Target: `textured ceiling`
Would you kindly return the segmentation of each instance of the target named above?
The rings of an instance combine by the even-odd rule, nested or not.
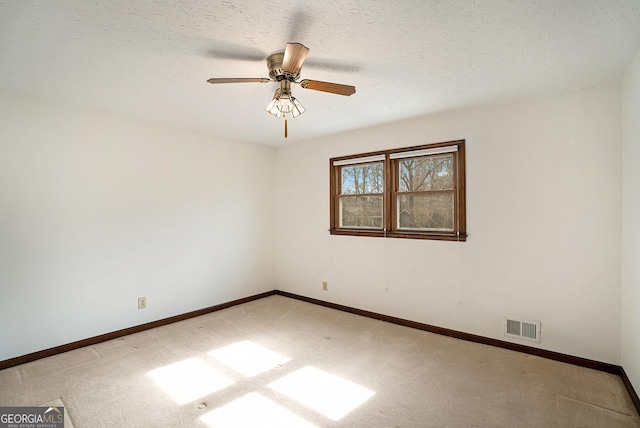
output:
[[[118,113],[223,137],[276,146],[330,134],[445,110],[583,88],[619,80],[640,44],[640,0],[417,0],[231,1],[87,0],[0,0],[0,88]],[[289,139],[283,139],[283,123],[264,112],[278,84],[251,84],[207,85],[209,77],[267,77],[266,56],[282,49],[288,41],[302,43],[311,49],[300,75],[307,78],[357,86],[357,94],[347,97],[293,87],[294,94],[308,111],[289,123]]]

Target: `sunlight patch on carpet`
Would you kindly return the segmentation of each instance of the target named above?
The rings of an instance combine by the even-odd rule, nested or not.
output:
[[[339,420],[372,397],[375,392],[341,377],[310,366],[306,366],[269,384],[269,387],[318,412],[335,421]]]
[[[226,365],[248,377],[252,377],[277,367],[289,361],[289,358],[252,342],[248,340],[244,340],[222,348],[209,352],[208,355],[214,358],[221,363]]]
[[[184,404],[225,388],[234,383],[234,381],[220,373],[198,358],[191,358],[162,367],[148,372],[147,375],[168,395],[178,404]]]
[[[246,427],[279,428],[293,427],[298,428],[315,428],[316,426],[277,403],[264,397],[258,393],[252,392],[241,397],[201,417],[199,419],[210,427],[222,428],[229,427]]]

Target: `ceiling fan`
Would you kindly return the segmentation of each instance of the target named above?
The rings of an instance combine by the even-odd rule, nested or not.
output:
[[[353,86],[306,79],[300,80],[300,69],[310,49],[299,43],[287,43],[285,51],[272,54],[266,60],[270,78],[211,78],[206,81],[211,84],[232,83],[264,83],[277,82],[281,85],[275,92],[274,96],[266,111],[276,117],[285,119],[285,139],[287,136],[287,118],[290,114],[294,118],[307,111],[298,100],[291,94],[291,83],[298,84],[303,88],[347,96],[354,94],[357,89]]]

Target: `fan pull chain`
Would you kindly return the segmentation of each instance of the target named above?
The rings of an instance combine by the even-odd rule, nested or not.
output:
[[[288,136],[287,120],[285,117],[284,122],[284,137],[287,138]]]

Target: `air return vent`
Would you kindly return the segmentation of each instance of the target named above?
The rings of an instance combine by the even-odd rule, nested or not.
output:
[[[505,336],[513,337],[529,341],[540,342],[541,323],[537,321],[524,320],[519,318],[511,317],[505,317],[503,327]]]

